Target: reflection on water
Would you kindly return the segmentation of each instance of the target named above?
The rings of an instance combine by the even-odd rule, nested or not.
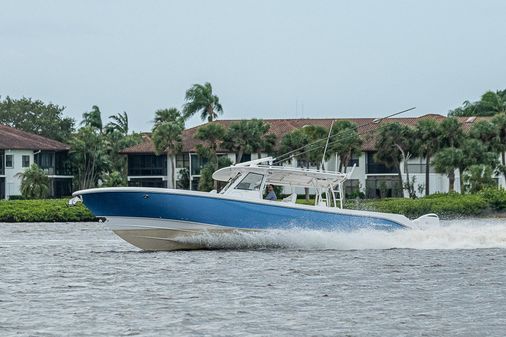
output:
[[[444,221],[440,227],[394,232],[367,231],[348,233],[297,230],[219,235],[202,235],[196,239],[212,248],[225,248],[225,250],[143,253],[118,238],[101,224],[0,224],[0,336],[111,335],[167,335],[308,336],[362,335],[383,336],[441,336],[505,335],[504,306],[506,295],[506,220],[474,220]]]

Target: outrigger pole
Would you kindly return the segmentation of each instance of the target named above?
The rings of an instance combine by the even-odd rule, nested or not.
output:
[[[328,134],[326,143],[323,154],[321,164],[322,171],[324,171],[324,163],[327,149],[331,135],[334,122],[336,121],[334,120],[333,120]]]

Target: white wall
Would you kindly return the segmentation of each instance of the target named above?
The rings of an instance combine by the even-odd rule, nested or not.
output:
[[[12,195],[21,195],[20,188],[21,183],[21,179],[15,175],[27,169],[22,167],[22,156],[26,155],[30,156],[30,166],[34,161],[34,156],[32,150],[5,150],[5,157],[8,155],[13,155],[13,167],[11,168],[5,167],[5,194],[7,199]]]

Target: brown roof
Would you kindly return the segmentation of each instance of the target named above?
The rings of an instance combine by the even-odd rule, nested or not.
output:
[[[329,129],[333,121],[349,121],[357,124],[359,133],[362,135],[364,141],[362,147],[363,151],[375,151],[375,140],[372,131],[378,128],[382,123],[391,122],[398,122],[406,125],[413,126],[419,121],[423,119],[433,119],[439,121],[443,120],[447,117],[437,114],[427,114],[417,117],[391,118],[382,120],[381,123],[374,123],[374,118],[339,118],[335,119],[331,118],[319,119],[264,119],[264,121],[270,124],[270,128],[269,132],[275,134],[278,141],[286,134],[298,128],[308,125],[322,126]],[[198,129],[201,125],[195,127],[189,128],[183,131],[183,145],[182,152],[196,152],[196,145],[203,143],[193,137]],[[143,143],[125,149],[120,153],[129,154],[150,154],[154,153],[154,146],[147,133],[143,139]],[[484,117],[459,117],[458,119],[463,125],[464,130],[469,129],[471,124],[480,120],[487,120],[490,118]],[[218,120],[213,122],[221,125],[226,128],[231,124],[240,120]],[[229,151],[221,149],[224,153]]]
[[[0,124],[0,149],[15,149],[38,150],[47,150],[58,151],[69,150],[70,146],[61,142],[31,133],[25,132],[6,125]]]

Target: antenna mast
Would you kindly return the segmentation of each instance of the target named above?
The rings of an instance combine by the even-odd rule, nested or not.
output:
[[[333,125],[335,121],[336,120],[333,120],[330,128],[329,131],[325,146],[323,154],[321,163],[322,171],[324,170],[324,165],[325,157],[326,153],[330,138],[332,131]]]

